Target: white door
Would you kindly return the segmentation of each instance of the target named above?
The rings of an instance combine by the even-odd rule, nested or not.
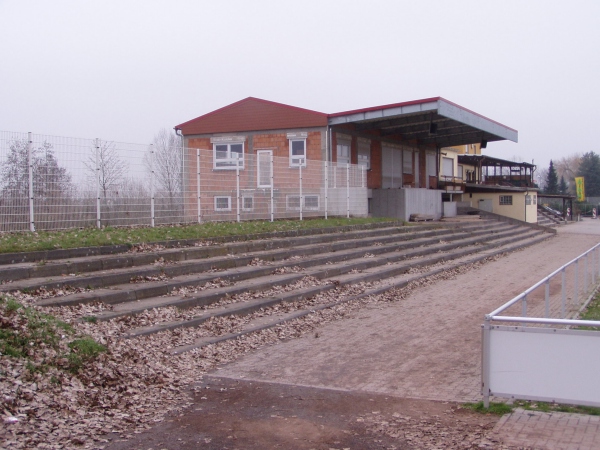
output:
[[[272,150],[258,150],[256,154],[257,154],[257,188],[271,188],[273,183],[273,175],[272,154]]]

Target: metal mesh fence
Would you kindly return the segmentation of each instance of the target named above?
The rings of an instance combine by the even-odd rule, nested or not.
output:
[[[251,154],[220,154],[217,150],[183,148],[179,146],[130,144],[99,139],[82,139],[39,135],[28,133],[0,132],[0,231],[46,230],[96,226],[154,225],[211,221],[272,220],[284,218],[303,218],[321,216],[367,216],[366,174],[363,166],[275,157],[272,151],[261,150]]]
[[[597,245],[580,256],[557,270],[518,296],[506,305],[500,308],[494,316],[495,320],[503,316],[516,318],[521,317],[555,319],[572,319],[576,318],[581,309],[585,304],[591,294],[595,293],[600,281],[600,245]],[[566,327],[567,325],[555,325],[559,327]],[[535,326],[535,324],[528,323],[528,326]],[[515,320],[515,326],[519,323]]]

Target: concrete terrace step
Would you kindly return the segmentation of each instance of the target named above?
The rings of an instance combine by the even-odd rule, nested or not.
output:
[[[86,273],[149,265],[162,258],[166,262],[177,262],[275,249],[287,248],[340,241],[352,241],[358,239],[373,237],[394,233],[411,235],[416,227],[421,231],[434,233],[443,226],[437,224],[426,226],[414,227],[394,225],[384,227],[366,228],[359,230],[336,232],[334,227],[330,233],[325,233],[322,229],[320,234],[280,238],[260,239],[222,244],[218,244],[211,241],[196,241],[189,247],[166,248],[158,250],[140,252],[122,251],[115,255],[95,255],[77,256],[63,260],[46,260],[42,259],[35,262],[21,262],[6,264],[0,264],[0,281],[13,281],[22,279],[48,277],[67,275],[73,273]],[[34,252],[21,257],[20,259],[29,260],[33,258],[27,255],[40,253]],[[147,248],[160,248],[161,244],[149,244]],[[75,255],[79,254],[78,249],[73,249]],[[19,259],[9,255],[9,259]],[[121,251],[124,246],[117,246]]]
[[[285,239],[307,236],[311,237],[322,234],[338,234],[363,230],[375,230],[381,228],[387,228],[395,226],[404,227],[404,223],[391,221],[366,224],[335,227],[298,229],[298,230],[279,231],[247,235],[239,235],[210,238],[169,240],[154,242],[150,245],[158,245],[168,248],[192,247],[208,242],[223,245],[230,243],[243,242],[256,240]],[[97,256],[105,257],[110,255],[127,253],[138,244],[119,244],[102,246],[38,251],[0,254],[0,266],[12,265],[20,263],[82,258]]]
[[[365,276],[358,282],[356,277],[349,277],[344,280],[337,280],[333,283],[322,286],[312,286],[304,289],[267,298],[259,298],[243,304],[233,304],[205,311],[201,316],[185,321],[164,323],[152,326],[144,327],[133,330],[124,337],[132,338],[182,327],[190,327],[197,326],[212,318],[233,315],[246,315],[279,303],[295,301],[303,298],[307,298],[334,289],[339,285],[354,284],[361,281],[367,281]],[[474,255],[468,253],[460,255],[458,251],[453,259],[449,257],[445,265],[430,267],[418,274],[408,274],[404,273],[388,279],[387,282],[366,290],[362,293],[342,299],[341,302],[353,301],[371,295],[382,294],[394,288],[402,288],[411,282],[443,272],[459,265],[473,263],[498,254],[515,250],[546,240],[549,236],[538,233],[535,237],[526,241],[496,246],[492,246]],[[312,305],[292,311],[259,317],[247,323],[240,332],[200,338],[193,344],[176,348],[171,351],[176,354],[230,339],[234,339],[246,334],[277,326],[285,322],[297,319],[320,310],[332,307],[340,303],[336,301],[319,305]]]
[[[97,315],[98,320],[108,320],[127,315],[135,315],[156,307],[175,306],[182,308],[211,305],[221,300],[246,292],[258,292],[277,286],[288,285],[308,276],[322,280],[336,277],[337,284],[351,284],[376,281],[395,276],[415,268],[465,256],[472,253],[511,244],[516,241],[520,242],[527,239],[535,239],[541,235],[540,231],[530,230],[519,235],[512,232],[483,236],[477,238],[469,237],[450,243],[437,243],[425,247],[421,246],[399,252],[394,250],[376,255],[370,254],[368,258],[363,256],[331,264],[323,264],[298,273],[260,276],[234,285],[205,290],[190,296],[171,296],[155,297],[115,305],[114,309]],[[286,296],[293,300],[303,298],[304,293],[298,298],[294,292]],[[316,288],[319,293],[330,288],[320,286]],[[238,308],[245,308],[244,304],[230,308]],[[266,300],[269,306],[272,300]]]
[[[306,245],[344,241],[352,242],[362,238],[375,237],[396,233],[402,235],[412,236],[416,230],[433,234],[441,229],[450,230],[453,226],[437,224],[429,224],[417,226],[397,226],[385,227],[379,226],[373,229],[326,233],[321,230],[321,234],[313,235],[303,235],[298,237],[263,239],[222,244],[216,244],[204,241],[200,247],[178,248],[170,248],[154,251],[135,253],[124,253],[116,255],[96,255],[70,258],[66,260],[27,262],[0,265],[0,281],[14,281],[25,279],[64,276],[71,274],[88,273],[149,265],[161,259],[165,262],[178,262],[274,249],[293,248]],[[486,227],[483,222],[472,226]],[[22,259],[32,259],[23,255]],[[157,247],[155,243],[148,247]],[[7,290],[1,286],[0,290]]]
[[[245,316],[261,310],[277,311],[276,305],[294,303],[295,310],[280,317],[264,318],[252,317],[241,333],[274,325],[311,312],[307,300],[338,288],[353,291],[345,287],[361,283],[376,283],[371,293],[402,285],[408,279],[425,276],[440,270],[439,266],[451,268],[473,259],[478,259],[530,245],[551,235],[542,229],[485,218],[474,222],[443,225],[439,223],[413,226],[382,226],[318,234],[232,242],[200,247],[160,249],[148,253],[105,256],[87,256],[67,261],[58,260],[42,265],[29,263],[0,267],[0,271],[11,268],[31,270],[30,277],[2,285],[1,290],[48,288],[93,287],[92,290],[38,301],[38,305],[53,306],[100,302],[111,305],[109,309],[95,315],[97,320],[120,319],[128,330],[127,338],[183,327],[195,327],[214,317]],[[200,306],[186,315],[196,315],[192,319],[135,328],[133,324],[146,322],[145,316],[134,318],[145,311],[168,306],[182,309]],[[67,274],[39,276],[40,272],[33,269],[55,265],[63,272],[73,263],[83,266],[89,262],[90,271],[76,276]],[[206,337],[199,346],[240,334]],[[131,283],[131,279],[147,278],[151,281]],[[97,269],[97,260],[111,269]],[[413,274],[416,267],[423,274]],[[308,276],[320,281],[311,283]]]
[[[39,281],[35,284],[28,284],[29,290],[43,285],[49,288],[59,287],[54,283],[66,284],[74,286],[103,286],[107,288],[39,301],[41,305],[51,306],[70,305],[79,303],[102,302],[111,304],[145,299],[151,297],[165,295],[177,288],[200,286],[218,279],[233,283],[270,275],[276,270],[294,265],[305,269],[315,266],[362,258],[369,252],[372,256],[434,245],[442,240],[449,242],[457,241],[456,246],[460,246],[473,239],[488,239],[492,237],[511,236],[517,227],[510,225],[501,225],[485,229],[477,228],[473,230],[468,228],[462,233],[455,230],[437,230],[433,236],[428,232],[415,231],[411,240],[404,240],[405,236],[399,241],[393,236],[373,238],[352,241],[356,246],[332,244],[328,246],[310,246],[297,248],[295,253],[309,255],[305,259],[285,260],[280,256],[290,257],[294,252],[290,253],[285,249],[285,256],[275,251],[262,252],[231,259],[205,261],[187,268],[179,266],[153,267],[142,270],[133,271],[129,269],[116,273],[108,273],[90,277],[72,278],[55,282]],[[175,277],[171,279],[131,285],[130,280],[135,273],[139,276],[156,277],[162,274]],[[256,257],[264,261],[282,261],[275,264],[253,266]],[[215,267],[226,269],[220,272],[201,273]],[[390,242],[385,246],[382,242]]]
[[[479,224],[460,228],[456,227],[428,229],[415,228],[398,232],[398,228],[384,229],[374,236],[370,233],[343,235],[343,239],[336,235],[329,236],[327,241],[304,238],[291,248],[297,242],[287,241],[284,246],[279,243],[270,244],[267,240],[244,246],[236,252],[229,252],[230,248],[211,248],[208,253],[198,253],[193,249],[186,253],[184,258],[177,259],[170,255],[161,252],[142,254],[134,266],[126,265],[120,268],[89,270],[94,275],[78,275],[65,270],[68,263],[57,263],[57,270],[49,271],[45,266],[40,269],[33,267],[28,268],[38,277],[25,278],[0,286],[0,291],[6,291],[27,289],[34,290],[43,287],[54,289],[67,285],[74,287],[91,288],[106,287],[117,284],[128,283],[133,276],[154,277],[162,275],[171,277],[213,270],[223,270],[247,265],[255,258],[270,261],[284,260],[294,256],[307,256],[324,252],[332,252],[355,248],[399,241],[409,241],[421,237],[429,237],[480,231],[494,232],[508,226],[503,224],[494,223],[486,227]],[[12,267],[0,268],[0,275],[9,276],[13,271]],[[259,249],[251,251],[251,247]],[[208,256],[214,253],[218,256]]]

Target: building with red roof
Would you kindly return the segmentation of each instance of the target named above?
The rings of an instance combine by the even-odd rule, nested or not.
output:
[[[334,177],[337,190],[337,174],[321,168],[309,174],[309,166],[319,163],[340,170],[351,167],[362,170],[364,180],[352,188],[364,188],[353,192],[352,198],[365,195],[365,202],[357,201],[356,206],[344,208],[356,215],[392,216],[406,220],[414,213],[430,214],[438,219],[442,214],[442,192],[438,187],[443,148],[472,144],[485,148],[490,141],[509,140],[517,142],[518,134],[516,130],[439,97],[372,107],[328,114],[256,98],[249,97],[178,125],[174,128],[183,138],[189,161],[184,182],[191,192],[200,191],[198,179],[227,178],[233,169],[237,169],[237,183],[245,179],[244,189],[252,192],[252,211],[259,202],[255,200],[265,193],[259,190],[269,186],[263,179],[267,174],[273,179],[290,181],[290,193],[299,168],[305,170],[305,186],[312,185],[310,202],[316,215],[328,211],[327,202],[333,202],[337,194],[331,185]],[[281,187],[276,193],[270,191],[271,213],[276,207],[275,195],[280,195],[278,211],[305,207],[303,193],[298,200]],[[222,213],[233,212],[233,199],[225,200],[229,185],[223,189],[224,195],[213,195],[215,201],[197,202],[198,216],[217,210],[217,201],[221,202]],[[279,162],[273,166],[275,172],[264,171],[270,157]],[[197,164],[193,164],[195,148],[204,150],[196,154]],[[208,197],[219,189],[204,190]],[[322,185],[327,179],[327,189]]]

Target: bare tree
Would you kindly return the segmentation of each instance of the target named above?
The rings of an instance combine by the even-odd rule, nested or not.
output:
[[[31,149],[31,160],[33,176],[33,195],[38,203],[68,196],[72,192],[71,176],[64,167],[60,167],[54,153],[52,144],[45,142],[39,147]],[[27,140],[16,140],[10,144],[10,152],[0,168],[1,182],[1,198],[6,199],[27,199],[29,195],[29,182],[28,145]]]
[[[542,193],[546,188],[546,184],[548,176],[548,168],[542,168],[537,170],[536,180],[535,180],[537,184],[541,191]]]
[[[91,177],[96,183],[96,177],[99,177],[99,187],[105,200],[110,192],[118,188],[123,181],[123,179],[127,172],[127,164],[120,158],[113,142],[98,140],[98,148],[92,146],[88,161],[84,164],[93,177]],[[96,160],[98,165],[98,172],[96,169]]]
[[[563,177],[565,180],[570,192],[574,194],[575,192],[575,184],[574,179],[579,171],[582,158],[582,154],[576,153],[575,154],[564,157],[556,161],[555,166],[559,179]]]
[[[172,213],[178,210],[182,203],[182,193],[183,189],[182,172],[182,165],[183,151],[179,137],[173,132],[163,128],[154,137],[152,145],[144,159],[145,166],[149,172],[154,172],[154,177],[159,194],[167,198],[169,205],[169,209]]]

